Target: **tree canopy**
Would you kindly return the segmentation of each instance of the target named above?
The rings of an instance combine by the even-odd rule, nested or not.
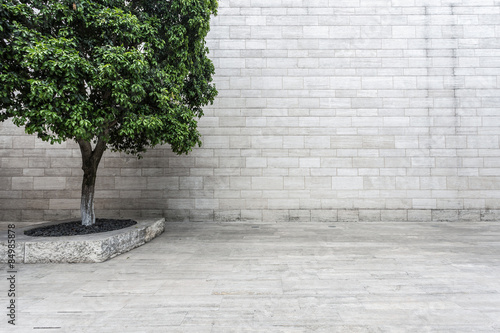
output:
[[[210,16],[217,11],[217,0],[0,0],[0,110],[0,120],[11,118],[16,125],[25,127],[27,133],[36,134],[43,140],[53,143],[71,139],[91,142],[104,141],[108,148],[133,154],[142,153],[147,147],[168,143],[176,153],[186,153],[201,140],[197,127],[197,118],[203,115],[202,106],[212,102],[217,92],[211,81],[214,70],[204,39],[209,29]]]
[[[140,156],[148,147],[168,143],[176,154],[187,153],[197,144],[201,144],[200,134],[197,128],[197,119],[203,115],[202,107],[213,101],[217,93],[215,86],[211,84],[214,67],[208,56],[205,38],[209,30],[210,16],[216,14],[217,0],[0,0],[0,122],[10,118],[17,126],[24,126],[25,131],[51,143],[75,140],[79,145],[82,155],[83,178],[81,208],[83,225],[95,224],[94,193],[97,169],[103,153],[107,148]]]

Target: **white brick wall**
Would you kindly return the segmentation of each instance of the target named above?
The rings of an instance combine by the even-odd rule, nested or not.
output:
[[[200,121],[204,145],[188,156],[176,157],[166,147],[150,151],[143,160],[107,153],[99,173],[100,187],[97,194],[97,206],[102,215],[142,216],[163,215],[172,220],[366,221],[389,220],[490,220],[500,218],[500,1],[492,0],[220,0],[219,15],[214,19],[207,43],[217,71],[215,79],[220,95]],[[58,149],[46,146],[6,124],[2,124],[0,142],[2,219],[32,219],[77,216],[79,190],[78,150],[70,143]]]
[[[217,67],[216,81],[220,96],[215,105],[207,110],[207,118],[201,121],[206,148],[212,148],[220,163],[235,156],[244,156],[244,164],[237,169],[219,169],[220,175],[236,178],[251,175],[249,189],[235,183],[229,186],[236,201],[229,211],[215,210],[215,218],[243,216],[246,211],[258,210],[253,217],[290,220],[331,219],[459,219],[458,211],[469,210],[464,218],[481,220],[481,212],[500,209],[499,159],[494,157],[499,153],[499,63],[500,4],[495,1],[422,1],[418,0],[394,1],[297,1],[221,1],[219,15],[214,20],[208,43]],[[242,144],[222,148],[212,146],[211,135],[230,137],[235,143],[241,140]]]

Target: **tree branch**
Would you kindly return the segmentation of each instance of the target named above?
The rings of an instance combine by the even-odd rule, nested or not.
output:
[[[104,137],[99,137],[95,148],[92,154],[92,163],[95,165],[96,169],[98,165],[104,152],[106,149],[106,141],[102,138]],[[106,129],[105,134],[106,136],[108,131]]]
[[[116,125],[118,122],[118,120],[115,120],[113,121],[109,124],[107,128],[109,129]]]
[[[97,168],[105,150],[106,150],[106,142],[104,136],[109,133],[106,129],[104,135],[99,137],[95,148],[92,151],[92,147],[91,143],[82,139],[77,140],[78,144],[79,144],[82,157],[82,169],[85,171],[89,169],[89,168],[93,169],[97,169]]]
[[[79,145],[82,157],[83,163],[84,166],[88,161],[92,155],[92,148],[90,142],[86,141],[82,139],[78,139],[77,141]]]

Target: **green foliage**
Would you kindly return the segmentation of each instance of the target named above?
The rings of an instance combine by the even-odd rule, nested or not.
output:
[[[21,0],[0,0],[0,111],[0,120],[11,118],[16,125],[25,127],[26,133],[35,133],[42,139],[54,143],[71,139],[92,142],[103,139],[112,150],[138,154],[155,145],[168,143],[176,153],[188,153],[195,144],[201,144],[196,120],[203,115],[202,107],[212,102],[217,92],[211,81],[214,70],[204,39],[209,30],[210,15],[216,15],[217,5],[216,0]]]

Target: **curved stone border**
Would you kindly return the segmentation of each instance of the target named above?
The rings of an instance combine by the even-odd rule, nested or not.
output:
[[[138,224],[125,228],[107,232],[85,235],[57,237],[34,237],[24,235],[24,231],[37,227],[61,223],[63,222],[53,222],[16,229],[16,263],[75,263],[102,262],[118,255],[129,251],[148,242],[163,232],[165,227],[165,218],[160,219],[137,220]],[[6,233],[0,236],[0,263],[8,263],[7,249],[7,237]]]

